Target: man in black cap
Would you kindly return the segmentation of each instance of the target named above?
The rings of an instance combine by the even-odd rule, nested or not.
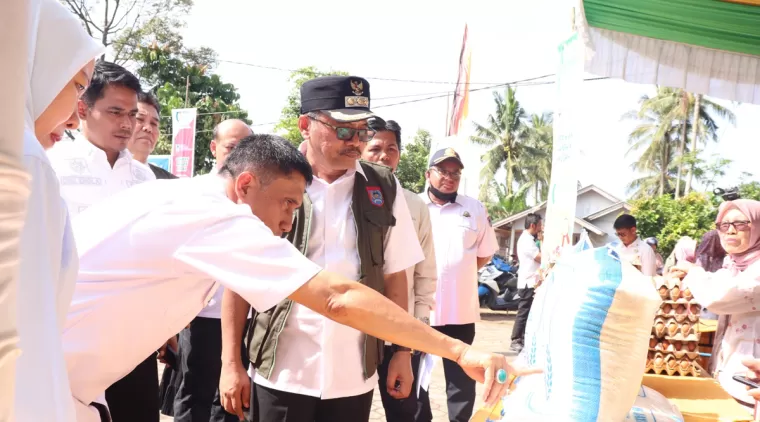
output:
[[[475,324],[480,318],[477,288],[478,270],[490,261],[491,257],[499,248],[484,205],[475,199],[458,193],[459,186],[464,166],[459,154],[451,147],[434,152],[425,175],[429,185],[428,191],[422,195],[427,205],[434,234],[433,238],[438,274],[434,309],[430,324],[440,332],[469,344],[473,343],[475,336]],[[475,399],[475,382],[452,362],[444,359],[443,363],[447,387],[448,414],[450,422],[467,422],[472,415]],[[419,400],[429,409],[429,396],[421,389]]]
[[[311,260],[327,269],[357,280],[380,292],[405,310],[408,305],[406,270],[424,259],[401,187],[389,167],[360,161],[360,146],[373,138],[375,132],[368,127],[368,119],[375,117],[370,110],[370,86],[366,80],[358,77],[330,76],[307,81],[301,89],[301,112],[299,128],[306,143],[304,150],[315,176],[294,219],[293,228],[287,237]],[[249,305],[233,292],[225,290],[222,308],[223,348],[220,387],[226,411],[242,414],[242,407],[251,406],[252,421],[273,422],[368,422],[374,387],[378,381],[377,369],[383,358],[383,342],[323,317],[304,307],[287,300],[268,311],[254,314],[249,333],[249,356],[254,373],[251,398],[246,391],[250,385],[241,361],[239,347]],[[394,346],[385,386],[393,398],[407,398],[412,388],[411,350]]]

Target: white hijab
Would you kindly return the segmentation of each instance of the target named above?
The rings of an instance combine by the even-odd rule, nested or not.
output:
[[[45,110],[70,80],[91,60],[104,52],[105,48],[86,33],[79,20],[64,6],[55,0],[32,0],[30,7],[28,50],[28,85],[26,97],[26,126],[34,131],[34,122]]]

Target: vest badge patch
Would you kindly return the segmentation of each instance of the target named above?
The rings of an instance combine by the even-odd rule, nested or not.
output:
[[[371,186],[366,187],[366,188],[370,202],[374,205],[380,207],[384,205],[384,200],[381,189],[379,187]]]

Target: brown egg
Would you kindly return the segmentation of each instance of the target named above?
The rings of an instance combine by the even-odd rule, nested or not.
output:
[[[682,305],[684,304],[679,304],[676,308],[676,313],[677,315],[681,315],[686,314],[686,306]]]
[[[683,343],[680,341],[674,341],[673,343],[673,347],[675,350],[676,351],[681,351],[683,347]]]
[[[660,338],[664,336],[665,332],[665,326],[663,321],[658,321],[655,325],[655,333],[656,337]]]
[[[689,288],[687,286],[683,291],[683,297],[688,300],[690,300],[694,297],[693,296]]]
[[[693,352],[698,349],[697,348],[698,345],[697,342],[689,342],[688,341],[687,346],[689,352]]]
[[[668,288],[665,286],[661,286],[659,289],[659,293],[662,299],[667,299],[668,297]]]
[[[661,309],[663,314],[668,315],[671,313],[672,309],[672,305],[668,303],[664,303],[666,304],[663,304]]]
[[[650,338],[649,344],[649,348],[650,348],[654,349],[657,344],[657,339],[655,338]]]
[[[676,300],[680,298],[681,292],[680,288],[677,285],[670,290],[670,297],[672,300]]]
[[[669,361],[668,359],[667,365],[668,369],[676,369],[678,363],[676,359],[670,359]]]
[[[662,367],[663,363],[663,359],[662,356],[656,356],[654,360],[654,366],[657,367]]]
[[[694,315],[699,315],[700,311],[700,306],[697,304],[691,304],[690,307],[690,313]]]
[[[678,331],[678,325],[674,322],[670,322],[667,327],[668,333],[671,337],[674,336],[675,336]]]
[[[668,351],[671,345],[670,341],[666,339],[663,339],[661,342],[661,346],[664,351]]]
[[[681,333],[682,333],[684,337],[686,337],[691,329],[691,325],[689,322],[685,322],[681,324]]]
[[[692,365],[691,362],[690,362],[686,360],[682,360],[679,365],[681,370],[685,372],[687,372],[691,369]]]

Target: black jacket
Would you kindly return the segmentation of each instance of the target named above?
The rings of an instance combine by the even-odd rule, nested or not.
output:
[[[174,179],[178,178],[178,177],[160,167],[154,165],[149,163],[149,167],[153,172],[157,180],[158,179]]]

